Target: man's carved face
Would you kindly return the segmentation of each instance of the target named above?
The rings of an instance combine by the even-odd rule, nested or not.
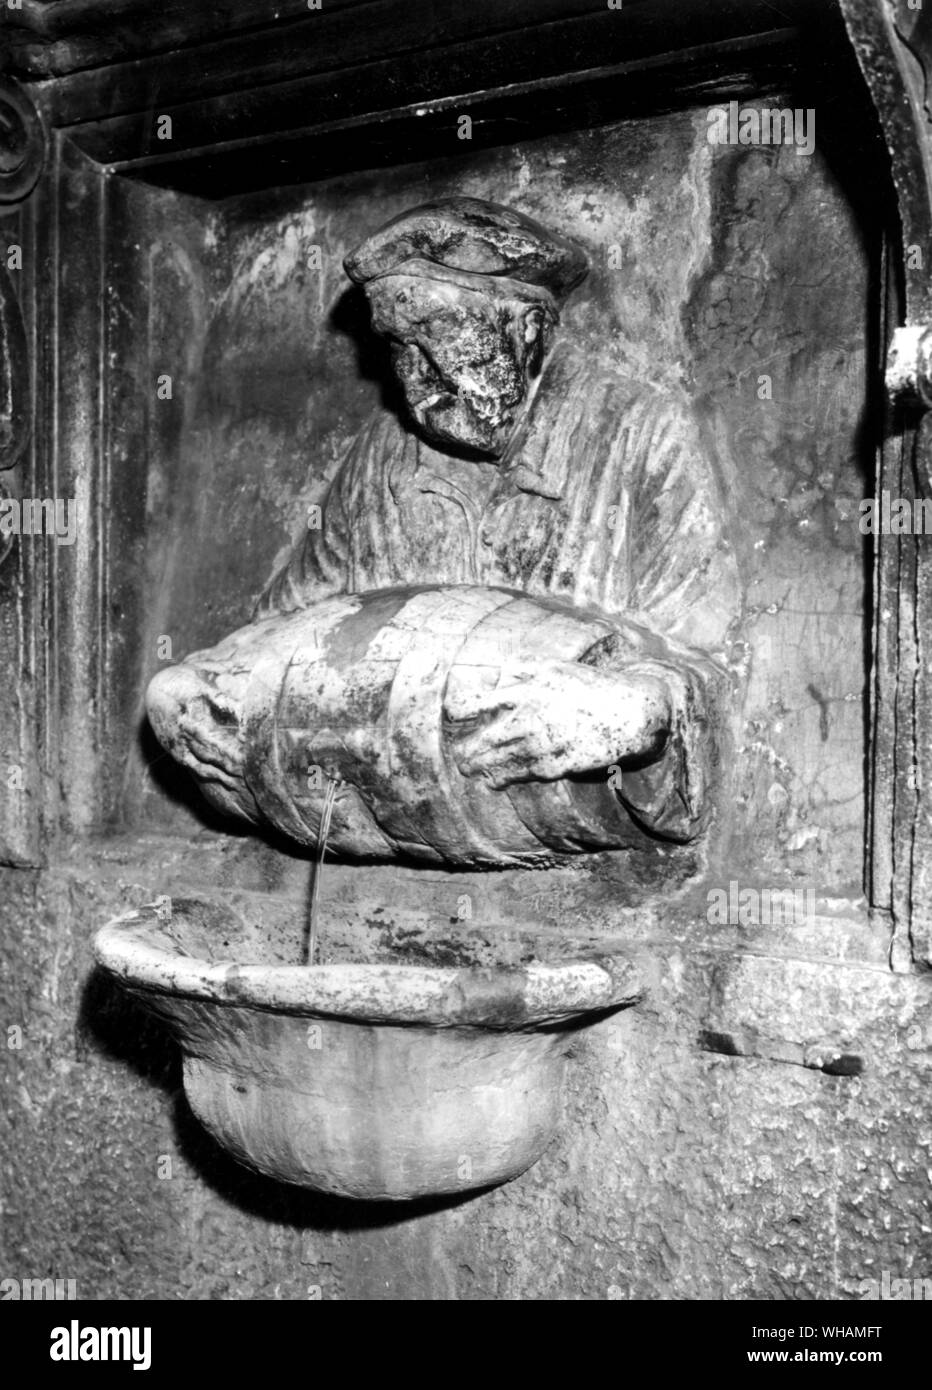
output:
[[[422,434],[432,443],[495,458],[502,456],[513,432],[530,383],[539,370],[556,317],[554,302],[545,291],[470,275],[453,280],[399,272],[377,278],[366,285],[375,330],[391,340],[393,368],[403,390],[407,405]]]
[[[263,630],[258,624],[233,634],[211,650],[192,654],[184,661],[164,668],[151,679],[146,694],[147,715],[156,737],[173,758],[196,777],[207,800],[221,812],[254,820],[258,817],[255,802],[245,782],[244,726],[250,682],[260,648],[257,641]]]

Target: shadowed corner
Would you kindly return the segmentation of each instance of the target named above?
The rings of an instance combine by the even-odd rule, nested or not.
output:
[[[377,386],[379,390],[381,406],[392,413],[402,422],[407,422],[408,415],[403,393],[390,367],[391,355],[388,340],[372,331],[370,309],[364,291],[360,286],[351,284],[341,292],[330,311],[329,324],[334,331],[350,341],[356,360],[356,367],[360,378]]]
[[[157,791],[172,807],[184,810],[191,815],[207,830],[238,838],[253,836],[262,829],[234,817],[225,815],[211,805],[203,794],[196,779],[161,746],[146,714],[143,713],[137,729],[137,748],[139,757],[149,781]]]
[[[155,1085],[167,1095],[174,1094],[181,1087],[181,1062],[180,1053],[167,1028],[139,1004],[134,997],[100,967],[95,965],[85,982],[81,996],[76,1027],[76,1046],[79,1059],[83,1061],[95,1056],[129,1065],[139,1078]]]

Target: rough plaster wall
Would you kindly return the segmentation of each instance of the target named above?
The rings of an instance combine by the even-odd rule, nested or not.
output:
[[[645,978],[646,1001],[580,1035],[569,1071],[564,1130],[540,1163],[513,1184],[445,1208],[352,1208],[254,1178],[218,1151],[186,1111],[176,1050],[130,1003],[90,972],[91,932],[113,912],[161,892],[212,891],[246,912],[302,911],[307,867],[275,847],[203,829],[172,778],[128,770],[127,812],[173,834],[70,847],[42,874],[3,872],[10,923],[2,954],[2,1022],[23,1027],[22,1047],[0,1049],[6,1074],[0,1247],[4,1274],[76,1278],[83,1297],[399,1298],[857,1297],[861,1279],[932,1272],[932,1132],[925,1103],[932,1047],[930,981],[887,974],[883,943],[851,899],[819,903],[819,916],[793,928],[710,928],[704,911],[707,882],[792,880],[835,892],[859,879],[862,816],[863,552],[848,502],[862,494],[867,256],[825,161],[785,152],[710,150],[702,112],[463,158],[446,167],[367,175],[218,210],[191,204],[183,236],[160,238],[150,330],[151,362],[182,360],[172,413],[151,422],[146,668],[123,673],[138,693],[162,633],[180,656],[239,623],[359,424],[383,399],[380,361],[346,292],[339,259],[367,228],[427,195],[455,190],[513,201],[585,241],[594,272],[566,316],[567,330],[694,400],[731,497],[749,594],[747,644],[734,657],[749,672],[735,814],[702,881],[674,902],[628,906],[624,863],[600,860],[593,873],[470,875],[331,867],[324,892],[328,951],[364,950],[368,930],[385,946],[427,926],[443,937],[468,891],[474,932],[490,945],[520,927],[634,951]],[[827,1075],[819,1062],[840,1052],[856,1058],[861,1075]],[[759,374],[772,374],[773,401],[758,399]],[[305,264],[313,245],[323,251],[320,273]]]

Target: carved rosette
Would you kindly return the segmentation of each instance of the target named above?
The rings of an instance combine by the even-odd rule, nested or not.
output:
[[[0,405],[0,468],[9,469],[19,460],[28,441],[31,421],[29,368],[23,319],[7,265],[6,242],[0,246]],[[45,144],[42,125],[34,106],[22,90],[8,78],[0,78],[0,204],[20,203],[34,188],[42,168]]]
[[[9,78],[0,76],[0,202],[9,203],[19,202],[26,198],[35,186],[43,166],[45,146],[44,131],[35,107],[20,87]]]

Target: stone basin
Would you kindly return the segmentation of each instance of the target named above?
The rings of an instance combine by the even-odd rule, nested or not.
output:
[[[217,903],[174,899],[169,909],[152,905],[125,914],[104,926],[94,939],[97,962],[170,1027],[182,1050],[185,1090],[193,1112],[216,1139],[242,1163],[281,1181],[348,1198],[402,1200],[491,1186],[514,1178],[538,1159],[558,1129],[567,1048],[578,1025],[636,1001],[640,991],[633,967],[615,960],[580,959],[489,967],[355,961],[309,966],[293,963],[300,959],[300,932],[260,931]]]

